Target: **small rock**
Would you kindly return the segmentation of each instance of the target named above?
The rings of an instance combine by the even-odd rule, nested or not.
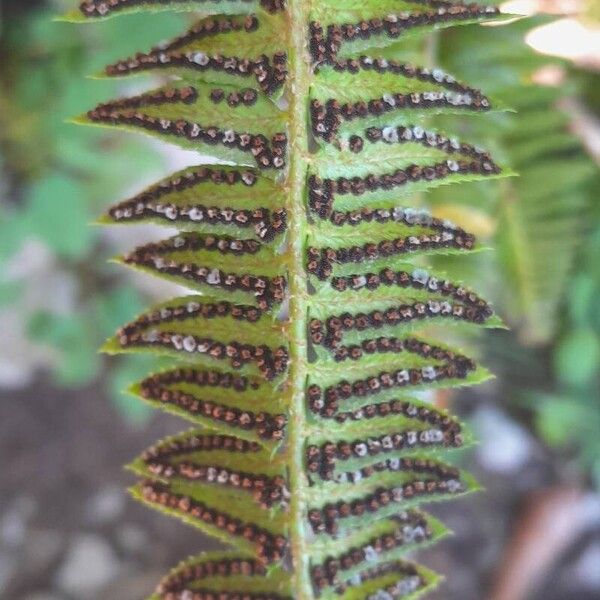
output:
[[[36,511],[36,503],[33,498],[26,496],[19,496],[12,501],[1,520],[0,525],[0,541],[4,544],[10,546],[18,546],[22,544],[25,538],[27,525],[28,521],[32,518]]]
[[[56,577],[56,582],[59,588],[77,598],[86,598],[118,577],[120,570],[120,565],[118,559],[109,544],[99,536],[91,534],[80,534],[72,542],[63,563]]]
[[[5,589],[10,581],[13,579],[17,571],[17,561],[15,556],[6,552],[0,552],[0,590]]]
[[[600,540],[589,545],[584,551],[575,565],[574,569],[576,578],[585,589],[600,591]]]
[[[90,499],[85,511],[86,517],[89,522],[95,524],[105,524],[116,521],[122,515],[125,505],[125,495],[121,488],[115,485],[106,487],[102,489]]]
[[[476,412],[473,418],[473,423],[481,443],[477,450],[477,456],[481,465],[487,470],[505,474],[512,474],[525,466],[527,462],[532,456],[534,449],[534,445],[531,437],[525,429],[509,418],[503,412],[492,406],[482,406]]]
[[[144,549],[148,548],[149,537],[143,529],[135,525],[129,524],[124,524],[116,533],[119,544],[123,550],[130,554],[137,553]]]

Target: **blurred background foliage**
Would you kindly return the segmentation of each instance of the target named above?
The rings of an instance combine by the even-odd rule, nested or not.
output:
[[[19,386],[30,382],[39,368],[51,370],[59,386],[85,386],[105,373],[111,396],[129,418],[142,418],[146,411],[120,394],[124,385],[149,367],[137,358],[123,361],[108,370],[97,349],[106,337],[147,305],[139,287],[106,261],[114,251],[92,223],[107,204],[141,181],[150,181],[166,162],[159,150],[140,139],[83,129],[66,122],[100,100],[124,93],[123,84],[108,80],[91,81],[89,75],[99,72],[108,59],[120,57],[180,31],[184,23],[182,16],[164,15],[160,20],[135,18],[78,28],[53,20],[69,3],[20,2],[3,5],[0,50],[0,187],[3,199],[0,212],[0,322],[12,343],[0,353],[0,385]]]

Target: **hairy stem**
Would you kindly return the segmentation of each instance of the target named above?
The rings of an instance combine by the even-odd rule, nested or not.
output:
[[[303,466],[303,443],[306,433],[305,387],[307,372],[307,356],[306,325],[307,303],[306,274],[304,265],[306,225],[305,195],[308,149],[308,101],[311,70],[307,34],[309,8],[307,0],[289,0],[290,58],[290,129],[289,133],[291,162],[288,183],[288,216],[289,220],[288,253],[290,304],[289,310],[290,326],[290,416],[288,438],[288,458],[291,499],[291,526],[290,537],[295,581],[293,586],[298,600],[308,600],[313,597],[308,568],[309,559],[305,534],[307,481]]]

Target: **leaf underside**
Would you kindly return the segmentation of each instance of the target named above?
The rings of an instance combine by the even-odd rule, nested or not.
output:
[[[78,122],[142,132],[228,163],[190,166],[110,208],[100,221],[105,224],[155,223],[180,230],[168,239],[138,247],[116,260],[124,265],[188,287],[191,294],[156,305],[120,330],[103,347],[109,353],[143,352],[173,357],[173,368],[149,375],[130,389],[141,400],[190,422],[195,428],[152,446],[129,466],[140,479],[132,496],[231,545],[231,552],[205,554],[185,561],[162,580],[152,599],[207,600],[317,598],[352,600],[418,598],[438,584],[439,576],[404,559],[406,553],[440,540],[448,530],[417,506],[479,489],[472,477],[442,460],[448,451],[472,443],[464,424],[419,397],[423,391],[477,384],[490,374],[460,350],[431,338],[431,326],[502,327],[490,304],[465,285],[423,265],[434,255],[465,255],[482,249],[472,233],[427,211],[422,194],[431,188],[510,175],[486,150],[426,126],[434,114],[477,114],[504,109],[497,102],[442,70],[416,67],[404,59],[405,38],[445,27],[500,18],[495,8],[436,1],[354,0],[318,2],[308,11],[299,0],[241,0],[86,0],[66,18],[76,21],[94,21],[135,11],[194,10],[203,14],[182,36],[109,65],[103,75],[116,78],[147,73],[168,75],[170,82],[161,88],[101,104],[78,118]],[[292,98],[302,66],[298,40],[303,38],[312,61],[306,97]],[[289,151],[310,137],[310,158]],[[291,404],[300,392],[303,410],[290,419]],[[306,15],[305,23],[289,22],[291,13]],[[297,501],[298,480],[303,484],[302,505]],[[298,122],[302,105],[308,123]]]

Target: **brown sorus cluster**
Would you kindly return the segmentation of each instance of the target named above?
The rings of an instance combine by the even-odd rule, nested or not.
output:
[[[142,459],[146,462],[161,461],[191,453],[198,452],[225,451],[235,453],[255,453],[261,451],[261,446],[256,442],[244,440],[238,437],[219,434],[189,434],[184,437],[169,440],[158,444],[146,450],[142,455]]]
[[[234,341],[224,343],[208,338],[199,338],[194,336],[152,329],[154,325],[200,317],[207,319],[230,316],[235,319],[257,322],[263,313],[258,307],[231,304],[227,302],[201,304],[195,301],[190,301],[185,304],[162,308],[151,313],[143,315],[117,332],[117,339],[122,347],[156,345],[190,354],[199,353],[217,360],[229,360],[232,368],[240,368],[243,364],[254,363],[265,379],[271,380],[286,371],[289,357],[287,350],[282,346],[273,349],[265,345],[258,346]]]
[[[209,464],[199,464],[193,461],[172,462],[161,460],[146,460],[146,464],[151,474],[160,479],[180,478],[190,481],[203,481],[249,492],[262,508],[266,509],[278,504],[283,506],[287,505],[289,495],[285,479],[281,476],[270,477],[260,474],[247,473]]]
[[[291,600],[291,598],[282,596],[276,593],[254,593],[242,591],[229,591],[205,589],[187,589],[174,593],[170,592],[160,596],[161,600]]]
[[[87,17],[101,17],[106,16],[113,12],[123,9],[146,5],[162,5],[171,4],[175,6],[185,2],[189,4],[190,0],[85,0],[80,5],[81,12]],[[285,0],[260,0],[260,5],[269,12],[276,12],[285,8]],[[195,0],[198,4],[198,10],[202,11],[202,4],[214,4],[216,0]],[[248,3],[254,2],[256,0],[241,0]]]
[[[351,570],[365,563],[373,562],[379,559],[380,555],[390,552],[399,547],[408,544],[419,543],[431,537],[432,533],[425,519],[417,513],[412,513],[409,518],[400,520],[404,527],[393,532],[372,538],[365,546],[352,548],[338,557],[329,557],[320,565],[314,566],[311,571],[312,580],[317,591],[330,586],[337,586],[339,582],[338,577],[341,572]],[[414,566],[410,569],[405,567],[401,570],[387,572],[397,572],[405,577],[410,576],[419,578],[419,582],[413,582],[412,585],[423,585]],[[385,574],[380,572],[380,567],[375,567],[374,573],[378,576]]]
[[[313,318],[309,325],[309,334],[313,344],[323,346],[332,353],[336,361],[359,360],[366,354],[385,353],[400,353],[408,349],[412,343],[409,339],[408,346],[401,339],[391,336],[383,336],[365,339],[358,344],[342,345],[344,332],[353,330],[362,331],[408,323],[415,320],[429,319],[437,317],[450,317],[468,322],[482,323],[492,314],[487,304],[482,307],[460,303],[450,303],[446,301],[428,300],[430,301],[398,305],[387,309],[353,315],[346,313],[328,318],[325,322]],[[423,378],[435,378],[435,374],[430,376],[424,370]]]
[[[101,105],[87,113],[88,118],[94,122],[108,123],[114,125],[125,125],[139,127],[160,133],[183,137],[190,141],[196,141],[212,145],[221,144],[229,148],[236,148],[241,151],[251,153],[260,169],[272,168],[281,170],[285,165],[285,157],[287,146],[287,137],[285,133],[278,133],[273,136],[270,141],[262,134],[240,133],[230,129],[224,130],[215,126],[206,127],[197,123],[181,119],[174,120],[154,117],[134,109],[121,109],[110,103]]]
[[[220,88],[216,88],[211,91],[209,97],[213,103],[218,104],[226,99],[228,106],[235,108],[241,105],[248,106],[255,104],[258,98],[258,94],[256,90],[248,88],[239,91],[234,91],[227,94],[226,95],[224,90]]]
[[[405,597],[415,592],[425,584],[417,569],[413,564],[400,561],[392,561],[361,571],[359,575],[347,580],[336,586],[336,593],[341,595],[349,588],[354,587],[370,580],[377,579],[389,575],[395,575],[399,577],[394,583],[381,589],[381,591],[387,593],[392,600]]]
[[[355,246],[336,248],[327,247],[323,248],[307,247],[307,270],[323,281],[329,279],[333,272],[333,264],[360,263],[412,252],[446,248],[472,250],[475,244],[475,237],[449,223],[434,218],[425,211],[399,207],[391,209],[365,209],[348,212],[334,211],[329,220],[336,226],[348,225],[355,226],[363,222],[373,222],[384,223],[392,220],[413,227],[430,227],[434,232],[410,235],[389,240],[383,240],[377,243],[367,243],[361,246]],[[389,269],[384,269],[378,274],[371,274],[370,280],[360,285],[373,289],[382,285],[403,285],[403,281],[397,281],[393,271]],[[332,279],[332,286],[340,292],[354,285],[349,277]]]
[[[336,584],[336,577],[339,572],[355,568],[364,562],[368,563],[377,560],[377,554],[392,550],[402,545],[419,543],[432,537],[432,532],[425,516],[418,511],[408,510],[391,517],[390,521],[394,523],[395,527],[391,532],[378,536],[363,546],[351,549],[340,557],[330,557],[321,565],[314,566],[312,571],[313,581],[317,589]],[[331,515],[338,512],[334,505],[330,505],[323,509]],[[317,518],[317,511],[311,511],[311,521]],[[347,516],[338,514],[335,518]],[[369,509],[364,508],[361,515]],[[322,532],[321,527],[316,532]]]
[[[160,89],[160,90],[133,97],[119,99],[106,103],[98,105],[97,110],[135,109],[150,106],[161,106],[159,105],[181,102],[185,104],[193,104],[198,98],[198,93],[195,87],[189,86],[184,87],[169,87]]]
[[[336,57],[343,43],[347,43],[356,40],[366,40],[373,36],[385,35],[391,38],[397,38],[404,32],[412,28],[446,22],[484,17],[499,13],[496,7],[482,7],[476,4],[467,5],[435,2],[417,2],[436,9],[422,13],[408,12],[397,14],[390,14],[382,18],[375,18],[352,24],[330,24],[325,32],[323,26],[317,22],[311,22],[310,27],[311,38],[310,43],[310,49],[314,62],[318,64],[332,62]]]
[[[118,76],[150,69],[165,68],[184,68],[202,72],[208,70],[227,73],[228,75],[239,76],[245,78],[254,77],[262,92],[270,96],[282,87],[287,77],[287,56],[285,52],[277,52],[271,57],[263,55],[255,59],[242,58],[217,54],[210,55],[200,50],[169,50],[154,50],[149,53],[138,53],[133,57],[118,62],[106,67],[106,73],[111,76]]]
[[[377,174],[370,174],[364,177],[355,177],[350,179],[342,177],[335,180],[329,179],[321,179],[314,175],[309,178],[309,206],[320,218],[325,219],[331,217],[335,194],[344,195],[351,194],[356,196],[379,190],[388,190],[418,181],[428,181],[445,178],[451,175],[469,173],[483,175],[499,174],[500,169],[494,162],[486,160],[472,159],[470,160],[449,160],[429,165],[411,165],[404,169],[398,169],[391,173]]]
[[[175,38],[168,42],[163,43],[156,46],[150,51],[150,54],[158,54],[162,52],[174,50],[181,48],[193,42],[212,36],[233,32],[242,32],[251,33],[257,31],[260,26],[260,21],[256,15],[248,15],[244,16],[219,16],[202,19],[196,23],[184,34]]]
[[[227,207],[207,206],[199,204],[189,205],[174,205],[167,201],[162,202],[163,197],[171,193],[183,191],[205,183],[220,185],[240,185],[251,187],[256,184],[257,176],[253,171],[211,169],[207,167],[201,167],[167,179],[136,196],[111,208],[109,212],[110,216],[117,221],[136,220],[147,218],[160,218],[169,222],[178,221],[189,221],[193,223],[215,225],[231,225],[244,230],[252,226],[256,235],[264,242],[270,241],[285,230],[287,218],[286,210],[282,209],[271,211],[265,208],[240,210]]]
[[[434,426],[442,430],[445,436],[452,441],[452,445],[462,446],[461,425],[450,416],[430,406],[420,406],[411,401],[395,399],[389,401],[364,406],[354,411],[338,413],[335,418],[340,424],[349,420],[356,421],[381,417],[399,415]]]
[[[163,385],[169,385],[183,383],[188,383],[203,387],[220,387],[226,389],[230,389],[236,392],[243,392],[249,389],[259,389],[259,382],[253,378],[233,373],[187,367],[165,371],[154,375],[153,376],[154,381]]]
[[[468,322],[484,323],[493,313],[489,304],[472,292],[449,281],[440,282],[435,278],[429,278],[426,271],[419,269],[410,274],[404,271],[396,273],[390,270],[389,277],[393,277],[392,282],[403,287],[411,287],[415,289],[427,289],[434,293],[452,298],[455,302],[433,299],[425,301],[396,305],[383,310],[376,310],[369,313],[352,314],[347,312],[329,317],[324,321],[316,318],[311,319],[308,326],[311,342],[315,345],[321,345],[334,353],[336,360],[359,360],[364,353],[369,354],[380,352],[402,352],[404,348],[402,341],[394,337],[380,337],[376,339],[366,339],[352,346],[342,346],[344,332],[355,330],[361,332],[388,326],[395,326],[417,320],[439,317],[450,317]],[[351,276],[347,278],[355,290],[365,287],[375,289],[380,284],[380,277],[373,274]],[[376,278],[377,285],[367,285]]]
[[[193,416],[203,417],[226,424],[231,427],[248,431],[255,430],[258,436],[263,439],[279,441],[283,439],[288,418],[282,414],[275,415],[263,412],[255,413],[251,411],[246,411],[209,400],[203,400],[193,394],[170,388],[155,382],[153,376],[141,383],[141,395],[147,399],[171,405],[180,408]]]
[[[439,108],[458,108],[479,111],[491,110],[490,100],[478,90],[464,86],[441,71],[430,71],[426,69],[417,69],[411,66],[384,59],[372,59],[364,56],[361,60],[349,60],[336,63],[336,70],[341,71],[347,70],[354,71],[349,65],[354,65],[358,69],[374,69],[380,72],[390,71],[408,77],[412,77],[442,85],[449,90],[405,93],[388,93],[368,101],[364,100],[342,103],[332,97],[325,102],[315,98],[311,102],[310,107],[312,130],[315,136],[329,142],[333,142],[343,122],[369,117],[377,117],[397,110]],[[447,84],[446,78],[451,80],[453,84]]]
[[[193,233],[195,232],[184,232],[175,237],[139,247],[127,256],[126,261],[137,262],[147,255],[156,256],[178,251],[217,251],[223,254],[232,254],[240,256],[246,254],[256,254],[263,246],[255,240],[241,240],[227,236]]]
[[[198,583],[205,579],[216,577],[242,576],[247,577],[264,577],[268,573],[264,564],[252,558],[231,558],[219,560],[208,560],[196,563],[189,563],[177,569],[163,579],[157,588],[157,593],[163,595],[163,600],[171,599],[165,594],[173,594],[185,590],[187,586]],[[173,600],[179,600],[179,596],[173,596]]]
[[[340,402],[353,397],[365,398],[372,395],[399,387],[415,386],[434,381],[440,381],[446,379],[463,379],[476,368],[475,363],[467,357],[433,345],[418,339],[409,337],[402,341],[404,351],[415,354],[421,357],[442,362],[442,365],[431,365],[418,368],[407,368],[391,371],[382,371],[377,375],[351,382],[343,380],[338,383],[328,387],[324,390],[317,384],[310,385],[307,390],[308,402],[311,411],[327,418],[334,418],[338,411]]]
[[[338,520],[353,517],[361,517],[370,513],[375,513],[393,504],[402,503],[419,496],[441,494],[452,494],[464,491],[462,483],[455,479],[444,479],[440,480],[416,480],[390,488],[381,487],[374,492],[350,501],[341,501],[325,505],[322,509],[310,509],[308,515],[309,521],[315,533],[326,533],[334,536],[338,531]]]
[[[287,540],[282,536],[271,533],[251,523],[245,523],[224,512],[209,508],[204,504],[187,496],[173,493],[169,485],[150,481],[141,483],[141,492],[145,501],[175,510],[226,532],[233,537],[240,537],[255,545],[259,560],[265,563],[269,563],[281,560],[287,547]]]
[[[403,450],[411,450],[436,446],[449,447],[459,447],[462,443],[462,436],[451,429],[432,428],[422,430],[408,429],[384,435],[351,441],[327,442],[320,446],[310,445],[306,451],[307,472],[317,475],[324,481],[336,480],[340,483],[354,483],[383,471],[400,471],[432,474],[441,478],[458,477],[459,473],[456,469],[440,463],[423,459],[397,458],[384,460],[359,469],[354,472],[341,473],[336,478],[335,473],[337,462],[353,459],[363,459]]]
[[[192,235],[178,236],[169,240],[138,248],[124,259],[126,263],[137,265],[156,270],[164,274],[187,279],[194,283],[218,288],[229,292],[238,291],[247,292],[256,298],[257,306],[263,310],[283,301],[286,287],[286,279],[281,276],[270,277],[247,274],[229,273],[217,268],[211,268],[192,262],[174,259],[169,253],[183,251],[215,250],[224,254],[231,253],[238,255],[246,253],[255,254],[260,248],[260,244],[252,240],[238,240],[227,237]]]
[[[432,131],[428,131],[419,126],[400,126],[398,127],[370,127],[365,132],[366,138],[372,143],[383,142],[389,144],[415,142],[427,147],[432,147],[451,154],[459,154],[488,161],[492,161],[491,155],[487,152],[470,144],[463,143]],[[364,145],[364,139],[358,136],[351,136],[350,141],[351,150],[355,152],[361,151]]]

